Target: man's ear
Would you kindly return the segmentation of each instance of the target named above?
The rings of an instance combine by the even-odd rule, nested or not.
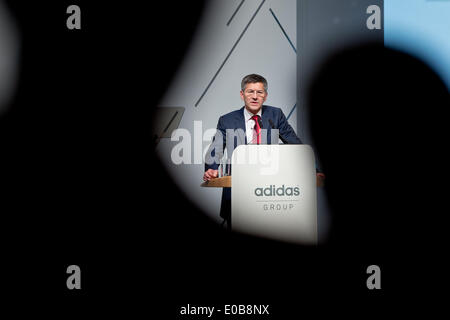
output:
[[[263,100],[263,102],[265,102],[267,98],[268,94],[268,93],[267,91]]]
[[[245,101],[244,98],[244,94],[242,90],[240,92],[240,96],[243,101]]]

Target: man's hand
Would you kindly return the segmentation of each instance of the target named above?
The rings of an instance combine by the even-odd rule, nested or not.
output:
[[[218,170],[209,169],[204,173],[203,180],[206,181],[211,180],[211,179],[219,177],[218,176]]]

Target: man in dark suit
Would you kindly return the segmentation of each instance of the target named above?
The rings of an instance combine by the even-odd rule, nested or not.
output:
[[[280,108],[263,105],[267,98],[268,93],[267,90],[268,86],[265,78],[256,74],[251,74],[244,77],[241,83],[241,89],[240,94],[241,98],[244,102],[244,107],[229,113],[220,117],[217,126],[217,132],[206,155],[205,162],[205,172],[202,180],[206,181],[218,177],[218,170],[221,158],[223,157],[223,150],[227,147],[227,156],[229,160],[233,151],[238,145],[245,144],[278,144],[278,133],[271,134],[273,129],[278,129],[279,135],[282,139],[284,143],[293,144],[302,144]],[[227,226],[230,227],[231,207],[231,188],[224,188],[222,196],[220,216],[227,221]]]

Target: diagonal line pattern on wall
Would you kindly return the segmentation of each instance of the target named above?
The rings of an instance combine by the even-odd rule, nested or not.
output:
[[[295,47],[287,34],[281,24],[271,8],[269,8],[269,10],[277,23],[285,36],[288,41],[293,49],[296,54],[297,52],[297,51]]]
[[[195,104],[196,108],[218,75],[229,58],[239,42],[256,16],[262,6],[266,0],[262,0],[262,1],[255,12],[246,26],[235,43],[230,51],[211,80],[202,94]]]
[[[234,12],[229,20],[226,25],[229,26],[229,25],[236,14],[244,2],[246,0],[242,0]]]
[[[296,104],[298,103],[296,103],[291,110],[288,115],[286,119],[289,120],[289,119],[293,112],[296,107]]]

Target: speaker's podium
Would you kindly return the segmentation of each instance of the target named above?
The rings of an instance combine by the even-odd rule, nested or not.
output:
[[[262,237],[302,244],[317,244],[317,180],[314,154],[312,148],[308,145],[239,145],[232,154],[232,177],[226,177],[209,181],[203,186],[229,187],[231,181],[231,201],[232,205],[231,220],[231,230]]]

